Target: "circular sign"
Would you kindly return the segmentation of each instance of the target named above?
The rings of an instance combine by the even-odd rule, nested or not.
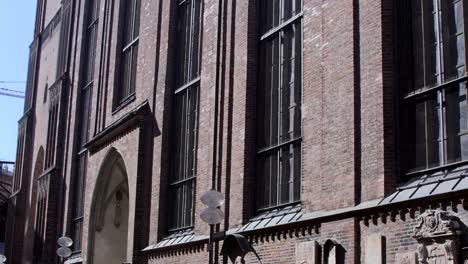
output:
[[[60,237],[57,242],[61,247],[69,247],[73,244],[73,240],[71,238],[67,237]]]
[[[7,259],[4,255],[0,254],[0,263],[5,263]]]
[[[208,207],[215,208],[224,204],[224,197],[220,192],[213,190],[212,190],[205,192],[201,197],[201,199],[202,203],[208,206]]]
[[[72,252],[70,248],[66,247],[60,247],[57,251],[57,255],[63,258],[65,258],[71,256]]]
[[[204,209],[200,215],[201,219],[205,222],[211,225],[213,225],[221,223],[224,218],[224,214],[220,209],[216,208],[209,207],[209,208]]]

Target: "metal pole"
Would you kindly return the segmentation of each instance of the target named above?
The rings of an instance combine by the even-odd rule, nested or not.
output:
[[[213,256],[214,258],[213,249],[213,240],[214,226],[212,225],[210,225],[210,231],[208,247],[209,255],[209,264],[213,264]]]
[[[219,0],[218,13],[217,37],[216,66],[215,94],[214,114],[213,123],[214,127],[213,140],[212,173],[212,189],[220,191],[220,186],[216,186],[217,167],[218,133],[218,115],[219,110],[218,107],[221,72],[220,66],[221,62],[221,45],[222,23],[223,0]],[[215,229],[215,225],[210,225],[210,229],[209,250],[209,264],[217,263],[217,254],[214,254],[213,243],[213,238]]]

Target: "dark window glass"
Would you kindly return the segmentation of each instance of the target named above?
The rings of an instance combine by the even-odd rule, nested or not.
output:
[[[118,77],[120,82],[117,85],[115,100],[115,104],[117,105],[123,102],[131,95],[135,92],[136,75],[137,71],[138,47],[140,19],[140,0],[121,0],[122,20],[121,37],[120,66],[120,74]]]
[[[46,103],[47,100],[48,90],[49,89],[47,83],[44,89],[43,98],[43,103]]]
[[[87,154],[88,153],[84,152],[78,156],[77,166],[77,170],[73,184],[73,196],[72,201],[73,205],[71,214],[72,216],[71,226],[71,230],[72,238],[74,242],[73,247],[74,252],[81,251],[81,242],[82,236],[81,231],[83,219],[84,193],[85,182],[86,174]]]
[[[446,128],[444,141],[445,141],[447,156],[447,162],[450,163],[468,159],[467,153],[468,149],[467,140],[467,112],[466,83],[461,83],[451,88],[446,91],[446,108],[445,112]]]
[[[86,5],[87,12],[84,25],[85,29],[84,38],[84,47],[82,53],[83,65],[82,63],[80,85],[81,89],[79,95],[79,112],[77,121],[78,133],[77,145],[78,151],[76,161],[76,170],[73,175],[71,196],[71,237],[74,241],[73,250],[75,252],[81,251],[83,217],[84,195],[85,182],[86,178],[87,156],[87,151],[83,148],[89,138],[90,116],[90,112],[92,97],[92,90],[94,82],[94,75],[96,51],[96,43],[98,30],[99,12],[100,0],[87,0]]]
[[[177,58],[176,85],[180,87],[188,83],[199,76],[200,60],[199,62],[201,19],[201,1],[197,0],[192,0],[188,1],[179,1],[177,17],[177,51]]]
[[[178,2],[177,19],[177,34],[176,87],[174,94],[174,131],[173,136],[174,148],[174,152],[172,156],[172,169],[169,188],[170,192],[170,201],[169,230],[172,231],[185,228],[192,227],[194,219],[194,203],[196,179],[196,142],[198,127],[198,106],[199,96],[200,46],[201,36],[200,38],[202,1],[198,0],[186,0]]]
[[[301,113],[302,91],[302,24],[301,1],[281,0],[261,0],[260,14],[262,26],[259,50],[260,54],[259,63],[259,85],[257,95],[257,120],[259,120],[257,130],[257,180],[258,187],[257,208],[260,210],[300,201],[301,161],[301,144],[302,128]]]
[[[260,6],[261,18],[261,33],[264,34],[273,29],[293,18],[297,15],[300,15],[302,11],[302,0],[271,0],[269,1],[265,0],[261,0]]]
[[[37,76],[36,75],[36,66],[38,54],[37,49],[38,51],[38,42],[37,40],[32,43],[32,44],[30,48],[30,52],[28,65],[28,69],[26,85],[26,93],[25,97],[24,110],[25,112],[30,109],[32,105],[33,93]]]
[[[399,33],[397,43],[400,67],[399,71],[403,111],[402,115],[403,125],[402,137],[404,157],[403,163],[406,171],[417,171],[441,166],[461,161],[468,159],[468,148],[466,135],[467,121],[465,50],[465,18],[466,0],[399,0],[397,29]],[[408,40],[412,40],[412,56],[403,50],[408,47]]]
[[[72,2],[74,1],[68,0],[62,0],[61,3],[62,4],[61,11],[61,24],[58,57],[56,75],[56,79],[59,79],[67,70],[68,65],[69,40],[71,32],[70,33],[71,28],[72,12]]]
[[[44,242],[46,237],[47,229],[47,206],[49,195],[50,174],[46,175],[41,177],[38,181],[37,197],[36,212],[36,220],[34,230],[35,230],[34,245],[34,259],[35,263],[45,263],[45,259],[49,256],[44,255],[46,249]]]
[[[17,141],[17,147],[16,160],[14,174],[13,187],[12,192],[14,193],[19,191],[21,187],[22,175],[23,162],[24,154],[25,128],[25,119],[24,119],[20,121],[18,138]]]
[[[49,89],[50,94],[48,118],[47,139],[46,148],[45,167],[46,169],[50,168],[55,165],[56,154],[57,148],[57,137],[59,110],[59,99],[63,84],[62,80],[57,80]]]

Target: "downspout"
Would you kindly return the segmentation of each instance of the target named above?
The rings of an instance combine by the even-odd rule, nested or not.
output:
[[[211,189],[221,191],[221,187],[219,183],[217,187],[218,178],[217,177],[217,168],[218,132],[219,98],[219,93],[221,77],[221,46],[222,24],[224,0],[219,0],[218,9],[217,33],[216,52],[216,70],[215,87],[215,91],[213,123],[213,135],[212,170],[211,174],[212,178]],[[214,258],[214,263],[218,263],[218,252],[214,256],[213,243],[210,243],[209,254],[209,264],[213,264],[213,260]],[[211,225],[210,228],[210,241],[212,241],[212,236],[215,231],[219,232],[220,226],[219,224],[215,226]],[[218,243],[216,243],[216,248],[218,247]]]

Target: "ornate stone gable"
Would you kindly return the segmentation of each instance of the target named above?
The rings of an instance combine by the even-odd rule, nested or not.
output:
[[[420,264],[459,264],[459,242],[460,226],[458,218],[448,212],[439,210],[429,210],[418,216],[418,224],[414,230],[414,238],[419,242],[418,249],[418,259]]]

